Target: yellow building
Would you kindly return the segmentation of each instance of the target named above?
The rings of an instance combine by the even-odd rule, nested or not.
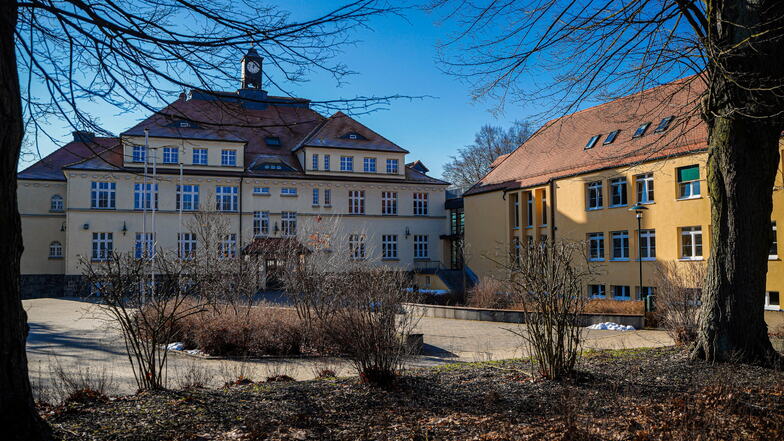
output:
[[[308,100],[271,96],[261,89],[261,58],[252,50],[242,61],[242,88],[236,92],[212,93],[194,90],[113,139],[76,131],[74,140],[18,174],[18,189],[24,244],[21,267],[23,296],[73,294],[78,288],[81,258],[100,261],[111,251],[143,251],[147,246],[184,250],[197,245],[194,234],[184,229],[190,215],[209,201],[230,217],[233,231],[226,239],[231,249],[241,250],[255,240],[267,237],[297,237],[299,224],[308,219],[340,216],[343,231],[361,233],[362,252],[374,253],[386,264],[408,269],[442,268],[444,246],[441,237],[449,231],[445,199],[446,182],[427,176],[427,168],[419,162],[406,162],[407,151],[340,111],[326,118],[310,108]],[[150,213],[155,210],[155,225]]]
[[[704,86],[698,78],[689,78],[594,107],[551,121],[512,153],[497,160],[489,174],[464,194],[465,216],[466,265],[480,277],[492,277],[515,254],[515,249],[533,241],[555,239],[586,241],[590,260],[600,263],[601,275],[585,287],[586,295],[624,300],[641,298],[639,266],[642,260],[642,297],[654,291],[654,261],[702,261],[710,255],[710,202],[705,184],[707,152],[706,129],[695,109]],[[771,232],[759,232],[773,236],[767,283],[766,310],[780,311],[780,292],[784,291],[784,265],[779,257],[775,226],[784,222],[784,181],[779,173],[775,190]],[[639,230],[635,213],[630,208],[636,204],[643,206]],[[766,314],[769,323],[774,314]]]

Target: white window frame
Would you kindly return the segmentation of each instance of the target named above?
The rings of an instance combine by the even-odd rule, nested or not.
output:
[[[382,259],[398,259],[398,235],[382,235]]]
[[[680,233],[680,246],[681,260],[703,260],[703,246],[701,226],[692,226],[688,227],[682,227]],[[685,253],[688,245],[689,254]],[[687,238],[689,242],[686,242]]]
[[[192,153],[192,163],[195,165],[208,165],[208,148],[193,148]]]
[[[297,213],[295,212],[285,211],[281,213],[281,231],[284,236],[296,236],[297,228]]]
[[[653,173],[644,173],[635,176],[635,190],[638,204],[649,204],[655,202],[654,181]]]
[[[779,258],[778,253],[777,229],[776,221],[771,221],[771,242],[769,253],[769,257],[768,255],[769,260],[776,260]],[[774,250],[775,252],[771,254],[770,250]]]
[[[767,310],[774,310],[776,311],[781,310],[781,299],[780,292],[778,291],[766,291],[765,294],[765,302],[764,309]],[[779,299],[778,304],[773,304],[771,303],[770,294],[772,293],[776,293]]]
[[[429,209],[428,210],[429,193],[425,192],[414,192],[413,195],[413,215],[418,216],[427,216]]]
[[[113,233],[109,232],[96,232],[92,234],[92,261],[107,261],[113,252]]]
[[[319,170],[319,156],[316,152],[311,155],[311,169],[316,171]]]
[[[365,190],[349,190],[348,195],[348,210],[349,214],[358,215],[365,215]]]
[[[353,156],[341,156],[340,161],[340,171],[345,172],[352,172],[353,170]]]
[[[399,170],[399,163],[398,159],[387,159],[386,162],[386,173],[389,174],[398,174]]]
[[[235,258],[237,255],[237,237],[236,233],[230,233],[223,236],[219,244],[219,258]]]
[[[269,211],[255,211],[253,215],[253,226],[254,236],[256,237],[269,236]]]
[[[135,235],[134,255],[136,259],[151,258],[155,256],[155,234],[151,232],[144,233],[138,232]]]
[[[612,285],[613,299],[616,300],[621,300],[626,301],[632,299],[630,286],[626,285]],[[618,295],[619,291],[621,295]]]
[[[131,162],[137,163],[141,163],[145,162],[146,158],[146,147],[139,145],[134,145],[132,148],[132,157]]]
[[[601,299],[606,298],[606,286],[602,284],[588,284],[588,294],[589,298],[596,298]],[[596,293],[594,293],[594,288],[597,288]]]
[[[612,247],[611,256],[611,261],[629,261],[629,234],[627,229],[622,231],[615,231],[611,232],[611,243]],[[620,241],[621,245],[625,244],[625,248],[623,245],[619,248],[622,252],[623,256],[616,256],[616,240]]]
[[[376,173],[377,169],[377,161],[375,157],[364,157],[363,162],[363,171],[366,173]]]
[[[270,187],[254,187],[253,190],[253,194],[256,195],[270,195]]]
[[[640,253],[639,257],[644,261],[656,261],[656,236],[655,229],[642,229],[639,234],[640,242],[638,245],[640,248]]]
[[[327,207],[331,207],[331,189],[325,189],[324,192],[324,206]]]
[[[179,183],[176,187],[176,210],[180,210],[181,205],[182,203],[182,211],[195,211],[199,210],[199,184],[184,184],[180,187]]]
[[[215,192],[216,204],[216,210],[223,212],[234,212],[238,211],[238,187],[234,186],[222,186],[218,185]]]
[[[111,182],[93,181],[91,184],[91,209],[116,209],[116,182]]]
[[[398,214],[397,206],[398,196],[397,192],[384,191],[382,194],[382,215],[391,216]]]
[[[298,195],[297,188],[295,187],[282,187],[280,193],[281,196],[287,196],[291,197],[296,196]]]
[[[50,211],[55,212],[60,212],[64,211],[64,199],[61,195],[57,194],[56,194],[51,197],[50,202]]]
[[[350,255],[353,260],[362,260],[366,258],[366,252],[365,235],[359,234],[349,234],[349,249]]]
[[[325,171],[329,171],[330,169],[330,155],[328,154],[324,154],[324,159],[323,157],[324,165],[324,169]]]
[[[701,198],[701,189],[700,178],[694,180],[682,181],[678,180],[678,200],[682,200],[697,199]],[[695,167],[693,165],[691,166],[680,167],[676,169],[676,180],[679,169]],[[697,165],[698,173],[700,168]]]
[[[628,205],[628,190],[627,181],[626,177],[618,177],[610,180],[610,207],[623,207]],[[617,196],[620,201],[616,202],[616,196]]]
[[[196,251],[197,247],[197,241],[196,234],[187,232],[185,233],[178,233],[178,257],[183,260],[188,260],[192,259]]]
[[[429,259],[429,235],[414,235],[414,259]]]
[[[605,261],[605,240],[603,232],[588,233],[589,255],[589,261]]]
[[[179,164],[179,147],[163,147],[163,158],[162,160],[164,164]]]
[[[593,181],[586,184],[587,193],[586,198],[586,209],[590,211],[593,210],[598,210],[603,208],[603,185],[602,181]]]
[[[233,149],[221,149],[221,166],[237,167],[237,150]]]
[[[313,188],[312,191],[312,206],[319,206],[320,204],[320,195],[319,188]]]
[[[159,201],[158,194],[158,183],[134,183],[134,210],[158,210]]]
[[[58,259],[63,257],[63,247],[61,242],[57,241],[52,241],[49,245],[49,251],[48,258]]]

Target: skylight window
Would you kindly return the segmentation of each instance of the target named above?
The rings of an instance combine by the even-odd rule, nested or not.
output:
[[[662,119],[659,124],[654,131],[654,133],[660,133],[668,129],[669,126],[671,122],[674,118],[674,116],[669,116]]]
[[[639,126],[634,133],[632,137],[633,138],[638,138],[644,135],[648,128],[651,124],[650,122],[646,122]]]
[[[616,130],[611,132],[610,132],[605,139],[603,143],[603,145],[607,145],[613,143],[620,131],[621,130]]]
[[[349,132],[340,137],[344,139],[357,140],[367,140],[367,138],[360,134],[356,132]]]
[[[589,149],[593,147],[601,136],[602,135],[596,135],[592,137],[591,137],[585,147],[585,149]]]
[[[265,143],[269,146],[274,147],[278,147],[282,144],[279,137],[266,137],[265,139]]]

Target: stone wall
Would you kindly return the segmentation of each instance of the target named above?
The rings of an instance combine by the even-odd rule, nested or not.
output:
[[[31,274],[20,276],[20,287],[22,299],[26,299],[50,297],[76,297],[81,295],[85,288],[82,282],[82,276],[78,275],[48,274]]]

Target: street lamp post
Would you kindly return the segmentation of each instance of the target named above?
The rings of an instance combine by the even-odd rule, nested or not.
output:
[[[628,209],[635,213],[638,225],[637,234],[638,261],[639,269],[639,290],[641,299],[645,301],[645,311],[649,313],[651,309],[649,299],[647,295],[643,298],[643,284],[642,255],[641,232],[641,222],[644,211],[649,209],[644,205],[638,203]]]

